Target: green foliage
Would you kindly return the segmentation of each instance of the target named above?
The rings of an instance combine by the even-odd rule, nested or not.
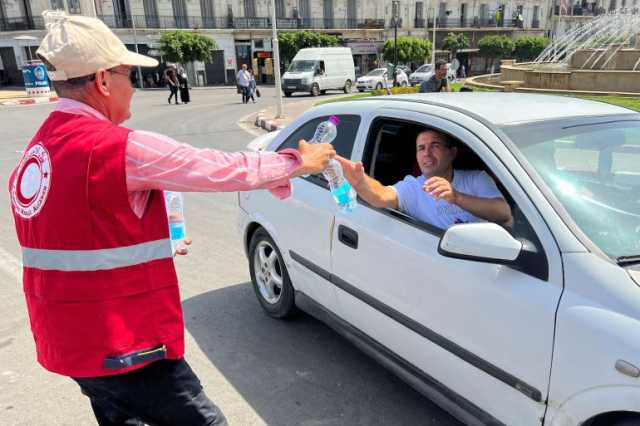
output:
[[[293,59],[298,51],[303,48],[316,47],[329,47],[339,45],[339,38],[336,36],[317,32],[305,31],[300,32],[279,32],[278,34],[279,50],[281,61],[287,63]]]
[[[405,87],[390,87],[391,94],[404,94],[417,93],[419,90],[419,86],[407,86]],[[376,89],[371,92],[373,96],[387,95],[387,89]]]
[[[186,63],[192,61],[211,62],[211,51],[219,49],[216,42],[212,39],[203,35],[190,31],[177,30],[168,32],[162,33],[160,40],[161,48],[163,55],[169,62]]]
[[[409,36],[397,37],[397,60],[398,64],[405,63],[413,63],[422,64],[429,60],[431,53],[432,45],[431,41],[422,38]],[[383,54],[383,59],[388,62],[394,62],[394,39],[389,39],[384,43]]]
[[[523,36],[525,37],[520,37],[515,40],[515,49],[514,53],[516,58],[520,61],[531,61],[538,57],[542,51],[546,48],[550,41],[547,37],[537,36]]]
[[[507,36],[497,35],[490,35],[481,38],[478,43],[479,51],[480,55],[488,58],[497,59],[503,58],[511,56],[514,49],[514,43],[513,39]]]
[[[470,44],[469,38],[463,33],[450,33],[444,38],[443,49],[448,50],[451,54],[451,58],[455,57],[457,51],[468,48]]]

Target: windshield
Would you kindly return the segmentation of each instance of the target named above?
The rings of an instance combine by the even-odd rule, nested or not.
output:
[[[288,72],[303,72],[314,71],[317,61],[311,60],[298,60],[292,62],[288,68]]]
[[[549,188],[578,226],[603,252],[614,258],[640,255],[640,117],[618,118],[592,118],[573,121],[560,120],[538,124],[521,125],[503,128],[545,182]]]
[[[376,69],[371,71],[367,74],[365,75],[369,76],[379,76],[383,75],[386,71],[385,69]]]
[[[415,72],[418,73],[426,73],[430,71],[432,67],[431,64],[425,64],[418,68]]]

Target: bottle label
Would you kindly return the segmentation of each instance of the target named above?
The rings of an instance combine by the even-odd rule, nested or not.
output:
[[[352,192],[351,185],[345,180],[342,185],[336,188],[332,191],[334,197],[337,203],[341,205],[346,205],[352,203]]]
[[[185,235],[185,228],[183,223],[170,223],[169,225],[170,235],[170,239],[175,241],[176,240],[180,240],[184,239]]]

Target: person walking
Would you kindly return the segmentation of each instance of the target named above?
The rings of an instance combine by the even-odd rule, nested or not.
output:
[[[48,371],[72,378],[88,398],[99,425],[149,424],[154,425],[220,426],[228,424],[223,413],[206,395],[199,380],[184,358],[184,323],[163,191],[242,191],[265,188],[281,199],[291,194],[290,178],[323,171],[336,151],[328,144],[307,144],[301,140],[297,150],[226,153],[212,149],[198,149],[159,134],[128,129],[121,124],[130,117],[130,102],[135,91],[128,78],[133,67],[157,67],[157,60],[128,51],[120,39],[99,19],[46,11],[44,15],[47,31],[37,52],[60,99],[27,146],[9,180],[10,204],[23,261],[23,288],[39,363]],[[187,248],[180,248],[175,254],[187,254]]]
[[[242,96],[242,103],[244,104],[248,103],[249,95],[250,74],[247,69],[247,65],[243,64],[241,68],[238,72],[236,77],[237,83],[241,92]]]
[[[188,77],[186,71],[182,68],[178,69],[177,77],[181,103],[188,104],[190,101],[190,95],[189,90]]]
[[[170,91],[170,95],[168,99],[168,103],[171,104],[172,97],[175,97],[175,104],[179,104],[178,99],[178,89],[179,83],[176,74],[176,70],[170,67],[166,72],[166,83]]]
[[[249,90],[249,96],[254,104],[256,102],[255,96],[256,97],[257,86],[253,73],[251,69],[249,69],[249,87],[248,92]],[[248,103],[248,98],[247,101]]]

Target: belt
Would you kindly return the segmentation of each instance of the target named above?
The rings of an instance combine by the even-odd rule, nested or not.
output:
[[[164,345],[154,348],[146,349],[120,356],[114,357],[106,357],[104,360],[103,367],[107,369],[120,369],[129,367],[137,364],[150,362],[166,358],[166,346]]]

